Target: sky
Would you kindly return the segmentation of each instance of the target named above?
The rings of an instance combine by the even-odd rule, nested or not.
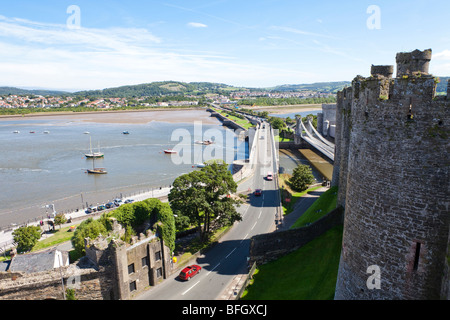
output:
[[[395,65],[395,53],[429,49],[434,50],[429,72],[437,76],[450,76],[450,29],[447,24],[450,14],[450,1],[446,0],[361,0],[355,1],[307,0],[131,0],[127,1],[109,0],[39,0],[0,0],[0,85],[24,88],[40,88],[72,91],[98,89],[160,81],[214,82],[243,87],[270,87],[278,85],[336,81],[351,81],[356,75],[369,76],[371,65]]]

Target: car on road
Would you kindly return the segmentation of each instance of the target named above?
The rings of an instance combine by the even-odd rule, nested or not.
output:
[[[124,204],[127,204],[132,203],[135,201],[133,199],[129,199],[125,201]]]
[[[100,205],[97,207],[97,211],[101,211],[106,209],[106,206],[104,205]]]
[[[273,179],[273,173],[272,172],[268,172],[266,179],[269,181],[272,181]]]
[[[254,194],[256,195],[254,196],[261,196],[262,194],[262,190],[260,189],[256,189]]]
[[[116,205],[112,202],[108,202],[110,203],[106,203],[105,207],[108,209],[116,207],[114,206]]]
[[[88,208],[87,208],[85,212],[85,213],[89,214],[90,213],[97,212],[97,207],[93,206],[92,206]]]
[[[189,281],[192,277],[196,275],[200,272],[202,268],[200,266],[196,265],[192,265],[185,268],[180,272],[179,277],[182,280]]]

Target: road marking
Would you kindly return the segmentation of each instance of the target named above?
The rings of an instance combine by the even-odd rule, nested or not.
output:
[[[257,224],[257,222],[255,222],[255,223],[251,229],[252,231],[254,228]]]
[[[226,259],[238,248],[234,248],[225,258]]]
[[[210,270],[207,274],[208,275],[215,269],[220,265],[220,261],[214,268]]]
[[[184,295],[188,292],[200,282],[199,280],[198,282],[197,282],[192,286],[184,292],[181,294]]]
[[[258,219],[261,217],[262,211],[262,209],[259,214]]]

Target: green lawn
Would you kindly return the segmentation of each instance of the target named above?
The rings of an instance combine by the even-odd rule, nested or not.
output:
[[[333,300],[336,282],[341,249],[343,227],[339,226],[334,228],[297,250],[277,260],[258,267],[258,273],[254,275],[253,282],[244,293],[242,300]]]
[[[216,112],[222,114],[222,115],[227,117],[227,119],[234,121],[234,122],[243,127],[247,130],[252,127],[255,126],[246,119],[242,119],[235,116],[231,115],[231,112],[228,112],[214,108],[210,107]]]
[[[291,227],[291,229],[296,228],[302,227],[308,224],[316,221],[328,213],[336,208],[337,194],[337,187],[333,187],[328,190],[311,205],[305,212]]]
[[[56,227],[56,230],[53,235],[45,239],[43,239],[37,242],[35,246],[33,247],[32,252],[41,250],[50,247],[69,241],[72,239],[74,232],[69,232],[69,227],[62,228]]]

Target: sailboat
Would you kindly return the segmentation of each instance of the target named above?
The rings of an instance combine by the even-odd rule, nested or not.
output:
[[[93,168],[91,169],[87,169],[87,173],[92,174],[107,174],[107,172],[105,168],[95,168],[95,158],[91,158],[93,159]]]
[[[98,152],[93,152],[92,148],[91,137],[90,138],[90,152],[86,154],[85,153],[86,158],[100,158],[104,157],[104,154],[100,152],[100,147]]]

